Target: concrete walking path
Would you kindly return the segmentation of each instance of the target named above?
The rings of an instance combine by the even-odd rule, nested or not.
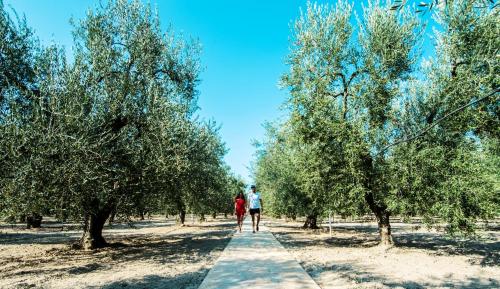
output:
[[[265,226],[260,225],[260,231],[252,234],[251,218],[248,216],[244,222],[242,233],[236,232],[232,239],[220,256],[216,263],[207,275],[198,289],[228,289],[232,288],[273,289],[321,289],[291,255],[284,248],[268,230]]]

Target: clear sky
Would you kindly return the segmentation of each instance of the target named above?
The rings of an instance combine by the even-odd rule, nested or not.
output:
[[[201,75],[199,102],[200,109],[199,114],[202,118],[212,119],[221,125],[220,133],[229,150],[225,160],[235,173],[250,181],[248,167],[255,151],[251,143],[252,139],[262,139],[264,132],[262,124],[266,121],[275,120],[282,114],[279,109],[287,93],[279,89],[277,85],[279,78],[287,69],[284,63],[288,50],[291,23],[299,14],[299,7],[305,8],[307,0],[211,0],[150,0],[151,4],[158,9],[163,28],[171,25],[176,32],[182,32],[185,36],[199,39],[203,46],[201,59],[204,70]],[[37,37],[46,45],[52,41],[67,48],[69,55],[72,44],[71,26],[68,21],[72,17],[78,19],[83,18],[87,9],[100,5],[98,0],[73,0],[69,1],[51,0],[4,0],[5,6],[15,9],[20,16],[25,15],[29,26],[33,28]],[[358,11],[363,1],[354,1]],[[334,3],[335,1],[317,1]]]

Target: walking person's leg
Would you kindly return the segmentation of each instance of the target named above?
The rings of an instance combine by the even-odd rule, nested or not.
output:
[[[255,232],[255,213],[251,211],[250,214],[251,212],[252,222],[252,228],[254,234]]]
[[[256,213],[255,215],[256,215],[257,222],[256,226],[256,230],[259,231],[260,216],[260,213]]]

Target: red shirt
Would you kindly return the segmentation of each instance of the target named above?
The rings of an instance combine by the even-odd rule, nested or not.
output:
[[[246,210],[245,209],[245,200],[240,198],[238,198],[235,200],[236,206],[236,214],[238,215],[242,215],[244,214]]]

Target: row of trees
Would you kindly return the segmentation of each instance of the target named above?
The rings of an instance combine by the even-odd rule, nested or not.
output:
[[[339,1],[334,5],[308,4],[307,10],[297,19],[293,28],[291,51],[286,62],[291,70],[282,77],[282,85],[289,90],[286,108],[289,113],[285,120],[268,126],[265,140],[257,144],[257,158],[254,165],[256,181],[261,190],[269,193],[271,212],[290,217],[301,215],[309,216],[306,225],[314,227],[316,219],[331,212],[347,216],[371,212],[378,222],[381,244],[392,245],[390,215],[422,216],[427,224],[432,225],[438,217],[446,222],[449,232],[473,233],[477,219],[489,219],[500,214],[500,131],[498,90],[500,78],[500,67],[498,58],[500,22],[495,1],[469,0],[454,0],[441,3],[430,10],[440,25],[434,32],[436,57],[423,61],[420,52],[424,27],[421,19],[406,6],[381,5],[379,1],[369,2],[360,16],[353,19],[353,7],[346,1]]]
[[[82,247],[88,249],[105,246],[106,242],[102,236],[103,227],[109,216],[127,216],[152,212],[178,213],[183,223],[187,211],[203,214],[218,212],[232,212],[232,195],[243,189],[244,183],[232,174],[223,161],[226,149],[218,134],[216,123],[199,120],[195,115],[197,108],[197,86],[200,71],[199,46],[195,41],[186,41],[170,30],[165,33],[161,31],[158,16],[139,1],[116,0],[108,2],[106,6],[87,13],[86,19],[74,22],[74,42],[72,60],[68,61],[64,50],[56,45],[42,48],[24,19],[13,19],[0,2],[0,215],[13,217],[52,214],[62,220],[71,219],[84,222],[84,231],[81,241]]]

